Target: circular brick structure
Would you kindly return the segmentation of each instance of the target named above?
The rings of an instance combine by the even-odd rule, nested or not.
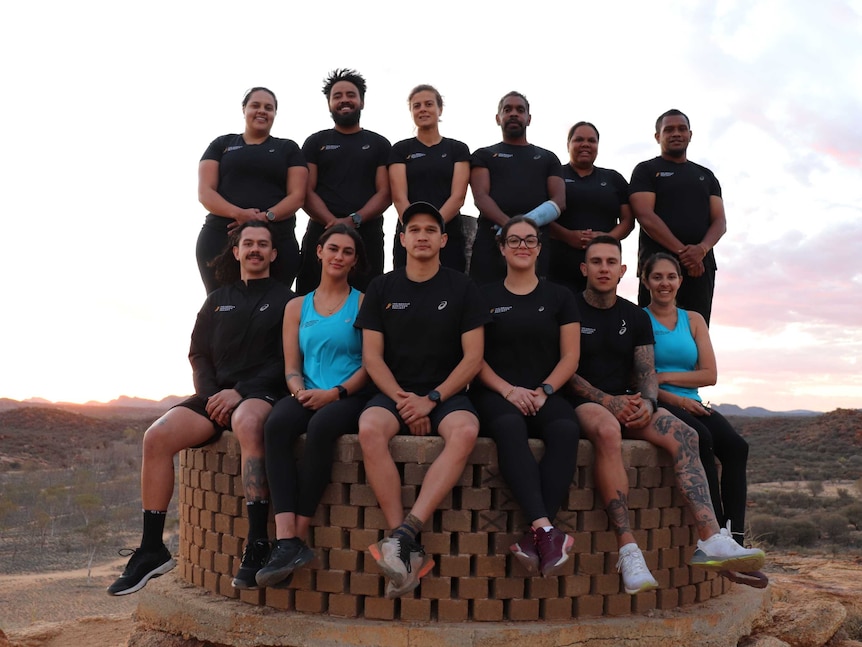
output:
[[[624,593],[617,570],[617,542],[594,486],[592,445],[581,440],[576,478],[554,523],[576,539],[564,573],[552,578],[528,577],[507,549],[527,524],[513,497],[500,476],[494,443],[480,438],[457,485],[424,528],[420,539],[437,564],[414,594],[394,601],[383,598],[384,581],[366,548],[383,537],[386,525],[365,475],[357,436],[345,436],[338,442],[331,480],[315,517],[309,543],[318,557],[308,566],[296,572],[289,587],[237,592],[231,586],[247,533],[238,444],[229,432],[216,444],[180,453],[180,540],[179,577],[194,586],[253,605],[336,617],[383,621],[444,622],[564,621],[573,618],[626,615],[683,607],[719,596],[732,587],[725,579],[688,565],[698,536],[675,483],[670,457],[644,441],[623,441],[623,458],[630,484],[629,502],[632,529],[661,588],[633,596]],[[443,449],[440,437],[398,437],[392,440],[391,450],[403,478],[402,498],[406,508],[412,504],[429,465]],[[538,457],[543,450],[542,442],[531,440],[531,449]]]

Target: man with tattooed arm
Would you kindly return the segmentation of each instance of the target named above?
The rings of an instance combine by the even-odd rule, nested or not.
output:
[[[627,267],[621,263],[621,244],[613,237],[602,235],[588,243],[581,269],[587,280],[587,289],[576,297],[581,315],[581,356],[577,372],[570,381],[574,394],[574,404],[583,435],[593,443],[595,452],[595,481],[618,539],[620,557],[617,566],[622,575],[625,591],[630,594],[657,588],[658,584],[647,567],[630,527],[627,503],[628,479],[621,455],[621,438],[645,440],[666,450],[673,458],[676,482],[695,520],[700,539],[691,564],[713,571],[752,572],[762,567],[765,556],[762,550],[742,548],[731,536],[727,529],[720,529],[714,514],[706,478],[699,458],[697,433],[657,404],[658,389],[654,366],[653,331],[648,315],[636,305],[618,296],[616,289]]]

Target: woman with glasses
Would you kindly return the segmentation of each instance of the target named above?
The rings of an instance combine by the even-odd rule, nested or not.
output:
[[[495,440],[502,474],[523,510],[530,525],[522,537],[511,546],[511,551],[530,574],[556,575],[567,560],[574,539],[553,526],[552,521],[567,495],[574,474],[580,433],[571,405],[557,391],[565,385],[577,368],[580,344],[579,314],[573,294],[565,288],[537,278],[536,264],[541,246],[539,227],[532,220],[519,216],[510,219],[501,229],[499,247],[507,266],[506,278],[485,288],[493,321],[486,325],[484,361],[471,396],[480,415],[482,433]],[[546,447],[541,461],[536,461],[527,442],[532,437],[542,439]]]

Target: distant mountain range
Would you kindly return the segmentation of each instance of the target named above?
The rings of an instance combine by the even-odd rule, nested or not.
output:
[[[134,409],[157,409],[166,410],[184,400],[188,396],[180,396],[170,395],[158,401],[136,397],[122,396],[108,402],[89,401],[83,405],[75,404],[75,407],[88,407]],[[804,410],[796,410],[780,412],[773,411],[760,407],[747,407],[743,408],[733,404],[712,405],[713,409],[725,416],[746,417],[801,417],[822,415],[823,412]],[[0,398],[0,411],[24,405],[36,406],[43,405],[68,405],[71,403],[53,402],[40,398],[32,398],[22,401]]]

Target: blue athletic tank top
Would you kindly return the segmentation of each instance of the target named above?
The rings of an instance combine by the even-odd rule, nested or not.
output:
[[[695,370],[698,358],[698,353],[695,341],[691,333],[688,316],[685,310],[677,308],[677,323],[674,330],[670,330],[658,321],[648,308],[644,308],[651,320],[655,339],[655,364],[656,372],[685,372]],[[701,401],[696,388],[678,386],[670,384],[661,384],[661,389],[681,396]]]
[[[318,313],[314,307],[314,292],[307,294],[303,299],[299,329],[299,346],[303,356],[303,371],[306,388],[330,389],[344,382],[360,368],[362,359],[361,330],[353,327],[359,308],[359,291],[353,287],[341,309],[327,317]]]

